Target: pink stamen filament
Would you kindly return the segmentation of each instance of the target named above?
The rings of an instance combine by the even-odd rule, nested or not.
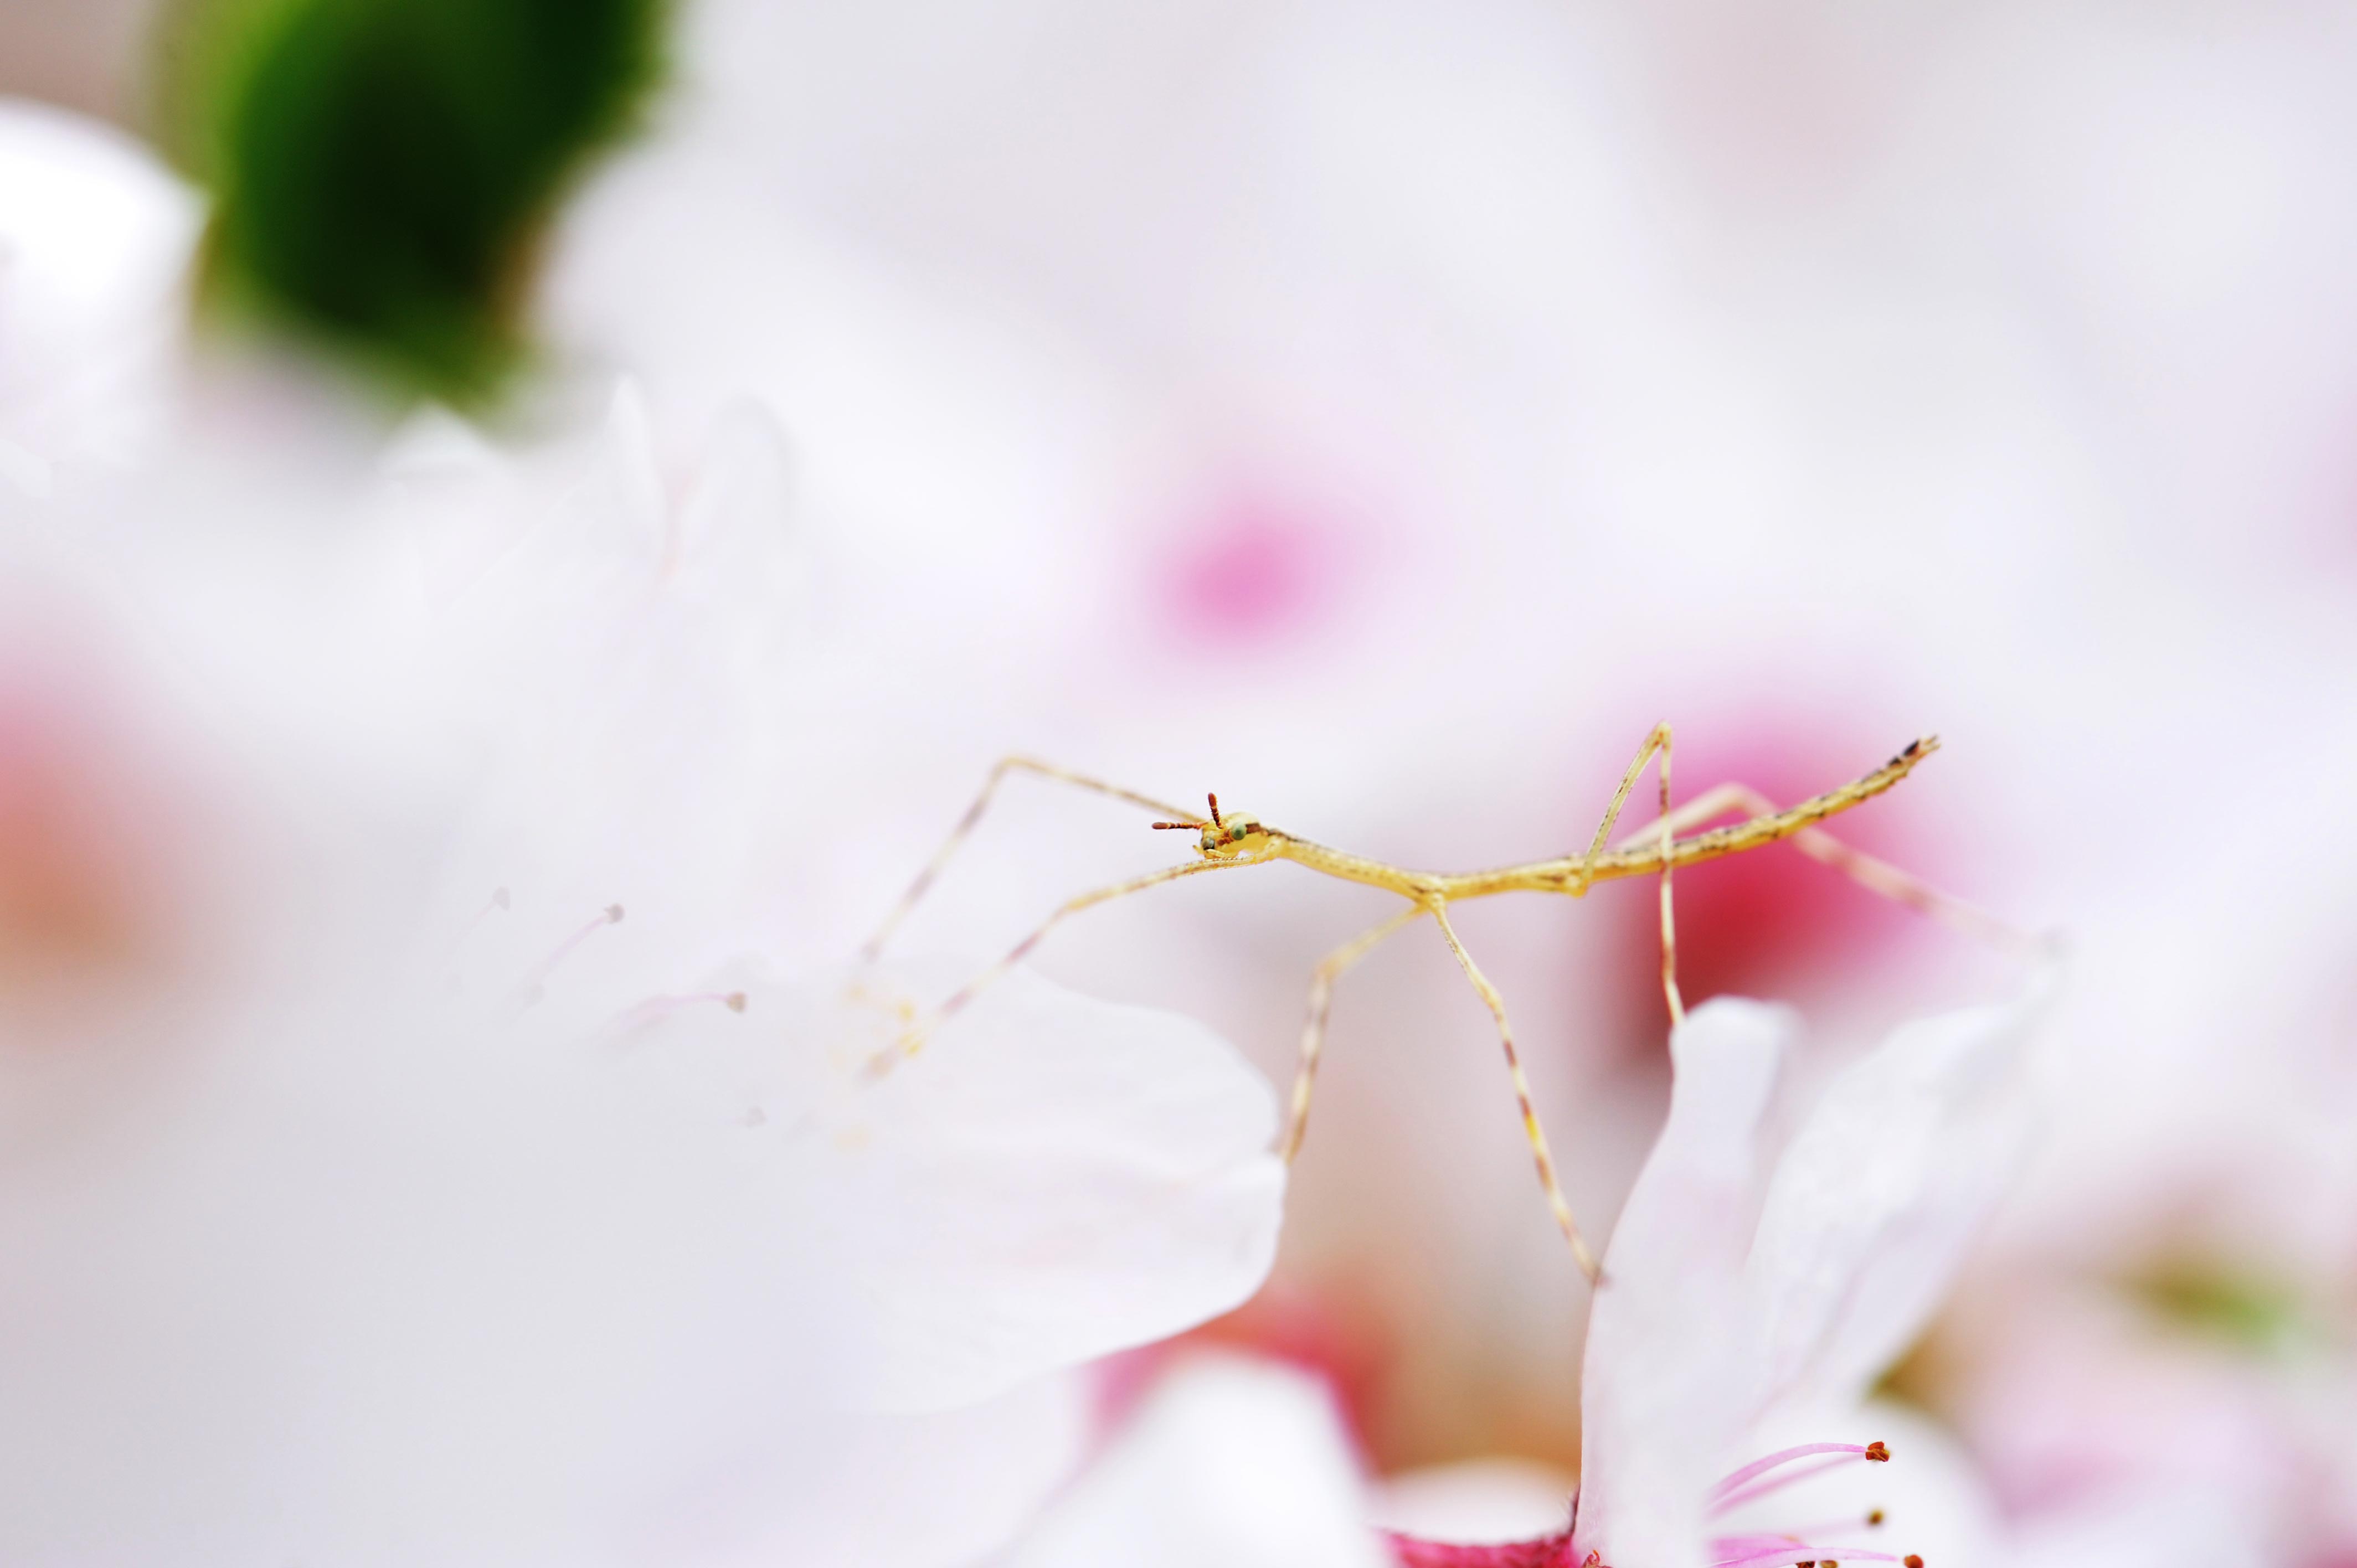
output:
[[[1845,1467],[1858,1455],[1838,1455],[1761,1481],[1742,1490],[1713,1499],[1709,1505],[1710,1517],[1720,1517],[1755,1500],[1832,1470]]]
[[[1759,1536],[1761,1541],[1792,1539],[1811,1540],[1854,1530],[1879,1529],[1883,1523],[1881,1510],[1878,1509],[1867,1516],[1853,1515],[1839,1519],[1817,1521],[1808,1525],[1791,1528]]]
[[[511,905],[509,891],[504,886],[495,889],[484,905],[460,927],[456,935],[449,939],[444,957],[447,963],[455,965],[459,955],[475,934],[491,916],[510,910]],[[456,974],[451,977],[454,990],[459,985]]]
[[[597,916],[570,935],[530,971],[516,990],[513,1004],[519,1012],[536,1004],[544,993],[545,981],[562,961],[590,936],[605,926],[619,923],[623,917],[622,906],[609,905]]]
[[[705,993],[655,996],[638,1004],[619,1015],[612,1026],[618,1031],[627,1032],[640,1028],[682,1008],[708,1004],[717,1004],[741,1014],[747,1007],[747,994],[740,991],[728,993]]]
[[[1780,1565],[1812,1562],[1822,1563],[1829,1559],[1841,1562],[1862,1561],[1898,1563],[1902,1559],[1893,1554],[1863,1549],[1795,1544],[1714,1562],[1712,1568],[1776,1568]]]
[[[1796,1530],[1746,1532],[1712,1538],[1709,1544],[1714,1562],[1731,1561],[1767,1551],[1778,1551],[1787,1546],[1804,1547],[1840,1561],[1867,1550],[1824,1543],[1824,1537],[1860,1527],[1853,1520],[1840,1520],[1824,1526]]]
[[[494,889],[483,907],[468,920],[461,934],[462,940],[494,914],[507,911],[511,907],[510,892],[504,886]]]
[[[1866,1458],[1874,1445],[1822,1443],[1798,1445],[1771,1454],[1740,1467],[1721,1479],[1712,1489],[1711,1497],[1715,1500],[1726,1497],[1757,1477],[1795,1460],[1819,1455],[1837,1455]]]

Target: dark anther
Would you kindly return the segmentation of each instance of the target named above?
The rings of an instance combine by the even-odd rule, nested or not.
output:
[[[1923,1560],[1920,1555],[1909,1554],[1902,1560],[1904,1568],[1923,1568]]]
[[[1869,1511],[1866,1518],[1866,1523],[1870,1527],[1878,1527],[1885,1521],[1885,1514],[1883,1509],[1878,1508]]]
[[[1883,1441],[1877,1440],[1869,1444],[1866,1448],[1863,1455],[1867,1461],[1880,1463],[1888,1462],[1891,1456]]]

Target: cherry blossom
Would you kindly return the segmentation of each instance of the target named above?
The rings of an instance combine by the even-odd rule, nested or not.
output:
[[[1880,1439],[1850,1435],[1870,1381],[1909,1344],[1944,1294],[1964,1251],[2016,1165],[2030,1124],[2029,1039],[2049,984],[2042,980],[2026,998],[1910,1023],[1835,1077],[1785,1135],[1778,1136],[1780,1087],[1798,1023],[1789,1010],[1731,998],[1705,1004],[1673,1034],[1675,1087],[1670,1116],[1620,1217],[1607,1252],[1586,1348],[1583,1460],[1576,1510],[1555,1536],[1487,1549],[1401,1541],[1402,1561],[1414,1564],[1740,1563],[1755,1568],[1822,1560],[1898,1561],[1905,1554],[1868,1543],[1865,1509],[1824,1526],[1803,1515],[1779,1518],[1770,1499],[1789,1485],[1834,1466],[1891,1463],[1895,1455]],[[1748,1447],[1802,1412],[1833,1427],[1813,1441]]]
[[[2053,981],[2041,975],[2020,999],[1912,1022],[1813,1091],[1792,1082],[1798,1021],[1789,1009],[1728,997],[1695,1008],[1673,1038],[1678,1084],[1672,1112],[1611,1240],[1586,1352],[1589,1442],[1577,1488],[1549,1489],[1544,1474],[1486,1468],[1373,1487],[1330,1390],[1313,1374],[1222,1349],[1194,1348],[1170,1360],[1095,1461],[1042,1516],[1008,1559],[1028,1568],[1094,1561],[1355,1565],[1388,1560],[1405,1568],[1575,1568],[1583,1563],[1670,1563],[1770,1568],[1803,1563],[1977,1561],[2003,1538],[1968,1459],[1935,1423],[1867,1398],[1867,1387],[1934,1309],[1994,1198],[2015,1170],[2034,1117],[2032,1039]]]
[[[1006,1560],[1016,1568],[1080,1568],[1114,1561],[1149,1568],[1187,1568],[1217,1563],[1240,1568],[1379,1568],[1388,1557],[1378,1537],[1367,1529],[1357,1464],[1326,1389],[1299,1371],[1232,1355],[1211,1353],[1191,1357],[1171,1369],[1076,1484],[1048,1509]]]
[[[434,417],[388,435],[296,367],[210,367],[178,439],[109,484],[16,511],[2,588],[66,612],[11,626],[27,690],[75,706],[86,689],[115,693],[91,745],[55,725],[12,727],[0,780],[64,770],[91,799],[173,801],[155,829],[176,879],[110,889],[88,855],[9,893],[47,901],[0,929],[53,933],[69,894],[174,940],[92,947],[113,1022],[48,1007],[0,1054],[0,1098],[21,1138],[0,1168],[0,1230],[16,1264],[0,1301],[5,1552],[30,1560],[264,1559],[730,1563],[794,1547],[809,1562],[849,1498],[885,1499],[916,1455],[931,1456],[931,1487],[839,1537],[846,1561],[952,1564],[1007,1538],[1079,1462],[1089,1423],[1071,1367],[1232,1306],[1266,1273],[1283,1192],[1268,1085],[1204,1026],[1014,975],[886,1075],[864,1071],[878,1042],[962,974],[947,961],[843,969],[858,934],[797,945],[794,907],[845,827],[794,788],[843,741],[815,717],[852,701],[794,587],[803,558],[784,442],[767,414],[741,410],[674,454],[627,387],[521,446]]]
[[[551,315],[572,340],[644,370],[655,404],[705,408],[749,387],[822,439],[813,459],[916,565],[985,582],[1026,635],[976,639],[999,681],[946,683],[931,735],[972,775],[1015,744],[1160,789],[1219,787],[1332,842],[1466,864],[1579,842],[1635,736],[1662,716],[1680,724],[1682,785],[1717,782],[1704,737],[1734,736],[1749,783],[1811,789],[1836,750],[1932,725],[1956,737],[1942,776],[1857,819],[1906,865],[2020,917],[2066,916],[2080,946],[2056,1027],[2070,1109],[2027,1203],[2045,1251],[2083,1257],[2188,1187],[2282,1159],[2286,1100],[2253,1067],[2345,1033],[2307,999],[2345,969],[2351,823],[2348,400],[2350,34],[2324,11],[1994,6],[1965,15],[1485,7],[1443,13],[1117,7],[1084,29],[1048,5],[1024,27],[716,3],[692,18],[680,116],[580,207],[556,251]],[[1382,1463],[1513,1444],[1568,1465],[1578,1444],[1569,1277],[1518,1201],[1524,1181],[1486,1085],[1436,1039],[1473,1026],[1448,977],[1385,963],[1357,973],[1338,1000],[1336,1079],[1302,1165],[1284,1283],[1350,1295],[1412,1368],[1372,1423]],[[1660,1032],[1598,1019],[1598,997],[1650,999],[1645,925],[1508,924],[1480,948],[1544,1053],[1532,1067],[1576,1203],[1609,1213],[1634,1174],[1661,1103]],[[1174,899],[1085,954],[1087,986],[1198,1007],[1277,1071],[1302,968],[1355,917],[1277,891],[1246,906]],[[1827,1038],[1920,993],[1853,889],[1803,896],[1762,857],[1719,878],[1775,880],[1733,932],[1741,993],[1804,999]],[[2162,847],[2247,791],[2263,756],[2269,795],[2302,825],[2298,856],[2176,854]],[[1234,521],[1275,500],[1281,528],[1267,582],[1232,576]],[[1007,858],[1043,902],[1086,872],[1042,855]],[[2016,1237],[1984,1257],[1991,1294],[2042,1264]],[[1447,1185],[1394,1152],[1404,1134],[1460,1163]],[[2277,1215],[2285,1179],[2314,1192],[2325,1158],[2252,1186]],[[945,625],[973,607],[909,584]]]
[[[198,199],[125,134],[74,115],[30,103],[0,101],[0,187],[9,194],[0,217],[0,481],[38,495],[54,490],[60,472],[119,467],[152,450],[168,423],[183,336],[184,274],[193,252],[201,209]]]

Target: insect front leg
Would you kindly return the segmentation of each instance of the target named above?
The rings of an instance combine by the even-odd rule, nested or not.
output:
[[[1301,1040],[1299,1063],[1293,1087],[1288,1124],[1281,1148],[1281,1157],[1289,1166],[1297,1154],[1305,1136],[1313,1083],[1322,1052],[1333,985],[1340,977],[1362,960],[1374,947],[1426,912],[1423,906],[1415,904],[1330,951],[1319,963],[1313,977],[1307,1018]]]
[[[1002,758],[991,770],[982,789],[937,853],[916,877],[885,920],[860,950],[861,962],[873,962],[890,936],[925,894],[960,846],[980,822],[999,787],[1009,773],[1018,771],[1124,801],[1166,817],[1187,815],[1182,810],[1135,792],[1024,756],[1011,756]]]
[[[1149,873],[1085,893],[1067,900],[996,962],[960,988],[945,1000],[929,1021],[909,1029],[894,1050],[880,1052],[869,1063],[870,1071],[883,1071],[895,1055],[914,1056],[932,1032],[973,1002],[982,992],[1022,961],[1052,929],[1071,915],[1106,902],[1197,874],[1265,864],[1270,856],[1225,860],[1199,860]]]

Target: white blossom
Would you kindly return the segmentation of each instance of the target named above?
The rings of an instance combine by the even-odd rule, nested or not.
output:
[[[1757,1428],[1797,1408],[1840,1411],[1862,1399],[1873,1379],[1912,1341],[1949,1286],[1963,1253],[2017,1163],[2029,1122],[2029,1034],[2045,1001],[2043,983],[2026,999],[1912,1023],[1835,1078],[1786,1140],[1776,1138],[1770,1112],[1796,1021],[1784,1010],[1727,999],[1704,1004],[1673,1034],[1676,1078],[1671,1114],[1615,1229],[1589,1326],[1584,1377],[1584,1453],[1573,1561],[1595,1552],[1607,1563],[1773,1563],[1779,1529],[1732,1534],[1723,1523],[1809,1446],[1871,1457],[1851,1415],[1816,1444],[1761,1458],[1741,1451]],[[1843,1540],[1789,1539],[1790,1561],[1886,1557],[1845,1530]]]
[[[70,114],[27,102],[0,100],[0,481],[34,495],[52,493],[60,473],[125,466],[153,449],[168,423],[183,336],[184,279],[202,213],[198,200],[128,136]]]
[[[881,1077],[863,1066],[904,1019],[873,1000],[937,1001],[952,977],[841,969],[858,934],[790,949],[793,908],[841,829],[794,791],[845,744],[818,716],[848,701],[793,585],[802,559],[783,440],[756,410],[721,419],[691,458],[672,458],[627,388],[575,432],[517,449],[443,420],[385,437],[286,367],[225,367],[189,395],[205,417],[110,485],[15,512],[7,589],[64,606],[27,648],[44,693],[112,684],[133,741],[89,754],[85,783],[190,803],[167,839],[189,863],[155,910],[188,965],[105,970],[102,1009],[5,999],[27,1024],[0,1058],[13,1153],[0,1172],[0,1219],[21,1286],[0,1302],[5,1554],[38,1560],[726,1562],[783,1550],[799,1560],[956,1563],[1006,1538],[1071,1471],[1087,1434],[1085,1398],[1061,1372],[1107,1350],[1174,1332],[1248,1295],[1269,1265],[1282,1190],[1269,1087],[1202,1026],[1084,999],[1018,972]],[[942,1507],[915,1494],[842,1536],[845,1498],[883,1499],[923,1455]],[[66,757],[50,730],[26,731],[0,758],[12,779]],[[52,877],[23,890],[37,931],[76,887]]]

